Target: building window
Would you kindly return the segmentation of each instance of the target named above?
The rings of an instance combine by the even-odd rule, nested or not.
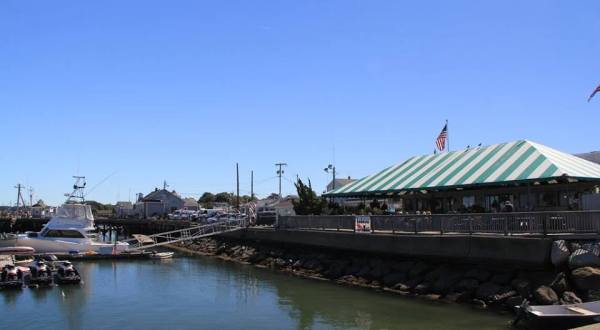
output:
[[[538,196],[538,205],[541,207],[555,207],[559,205],[559,193],[557,192],[540,192]]]
[[[463,196],[463,206],[468,209],[469,208],[473,207],[475,203],[475,196],[471,195],[472,196]]]
[[[75,238],[84,238],[84,237],[80,232],[73,230],[50,230],[46,232],[45,237]]]
[[[513,204],[514,197],[513,195],[507,194],[504,194],[500,195],[486,195],[485,198],[485,207],[487,211],[498,212],[502,211],[503,208],[506,202],[509,201]]]

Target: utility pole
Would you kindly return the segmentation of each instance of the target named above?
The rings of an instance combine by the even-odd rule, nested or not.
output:
[[[281,179],[284,172],[284,171],[282,168],[285,166],[287,166],[287,163],[277,163],[274,165],[278,167],[277,173],[279,180],[279,199],[283,198],[282,197],[281,192]]]
[[[330,164],[323,170],[327,173],[332,172],[333,179],[332,182],[332,190],[335,190],[336,188],[336,169],[334,165]]]
[[[25,207],[25,203],[22,194],[22,189],[26,188],[21,184],[20,183],[15,186],[15,187],[17,190],[17,207],[16,214],[18,219],[20,213],[20,209],[21,205],[24,207]]]
[[[253,170],[251,170],[251,193],[250,197],[251,195],[251,200],[254,200],[254,191],[253,186],[254,188],[253,179]]]
[[[33,204],[33,194],[34,190],[33,187],[29,187],[28,192],[29,190],[29,207],[32,208]]]
[[[236,204],[239,211],[240,202],[240,198],[239,183],[239,167],[237,162],[236,165],[236,186],[237,191]]]

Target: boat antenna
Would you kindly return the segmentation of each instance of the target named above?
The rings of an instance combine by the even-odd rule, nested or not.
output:
[[[64,195],[68,197],[66,203],[83,203],[85,200],[84,187],[85,189],[86,183],[85,176],[74,176],[72,177],[76,180],[73,186],[73,192],[69,194]]]
[[[113,176],[119,172],[117,171],[115,171],[113,172],[104,178],[99,182],[87,191],[87,193],[83,196],[85,197],[87,196],[91,193],[97,188],[104,183]]]

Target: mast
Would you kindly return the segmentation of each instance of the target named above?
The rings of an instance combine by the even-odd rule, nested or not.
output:
[[[70,204],[79,203],[84,203],[85,201],[84,189],[86,185],[86,183],[85,176],[74,176],[72,177],[76,180],[73,186],[73,190],[70,194],[66,194],[64,195],[68,197],[66,203]]]

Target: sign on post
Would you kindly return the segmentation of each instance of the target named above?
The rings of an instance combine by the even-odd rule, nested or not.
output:
[[[355,232],[358,233],[371,233],[371,220],[370,216],[355,216]]]

